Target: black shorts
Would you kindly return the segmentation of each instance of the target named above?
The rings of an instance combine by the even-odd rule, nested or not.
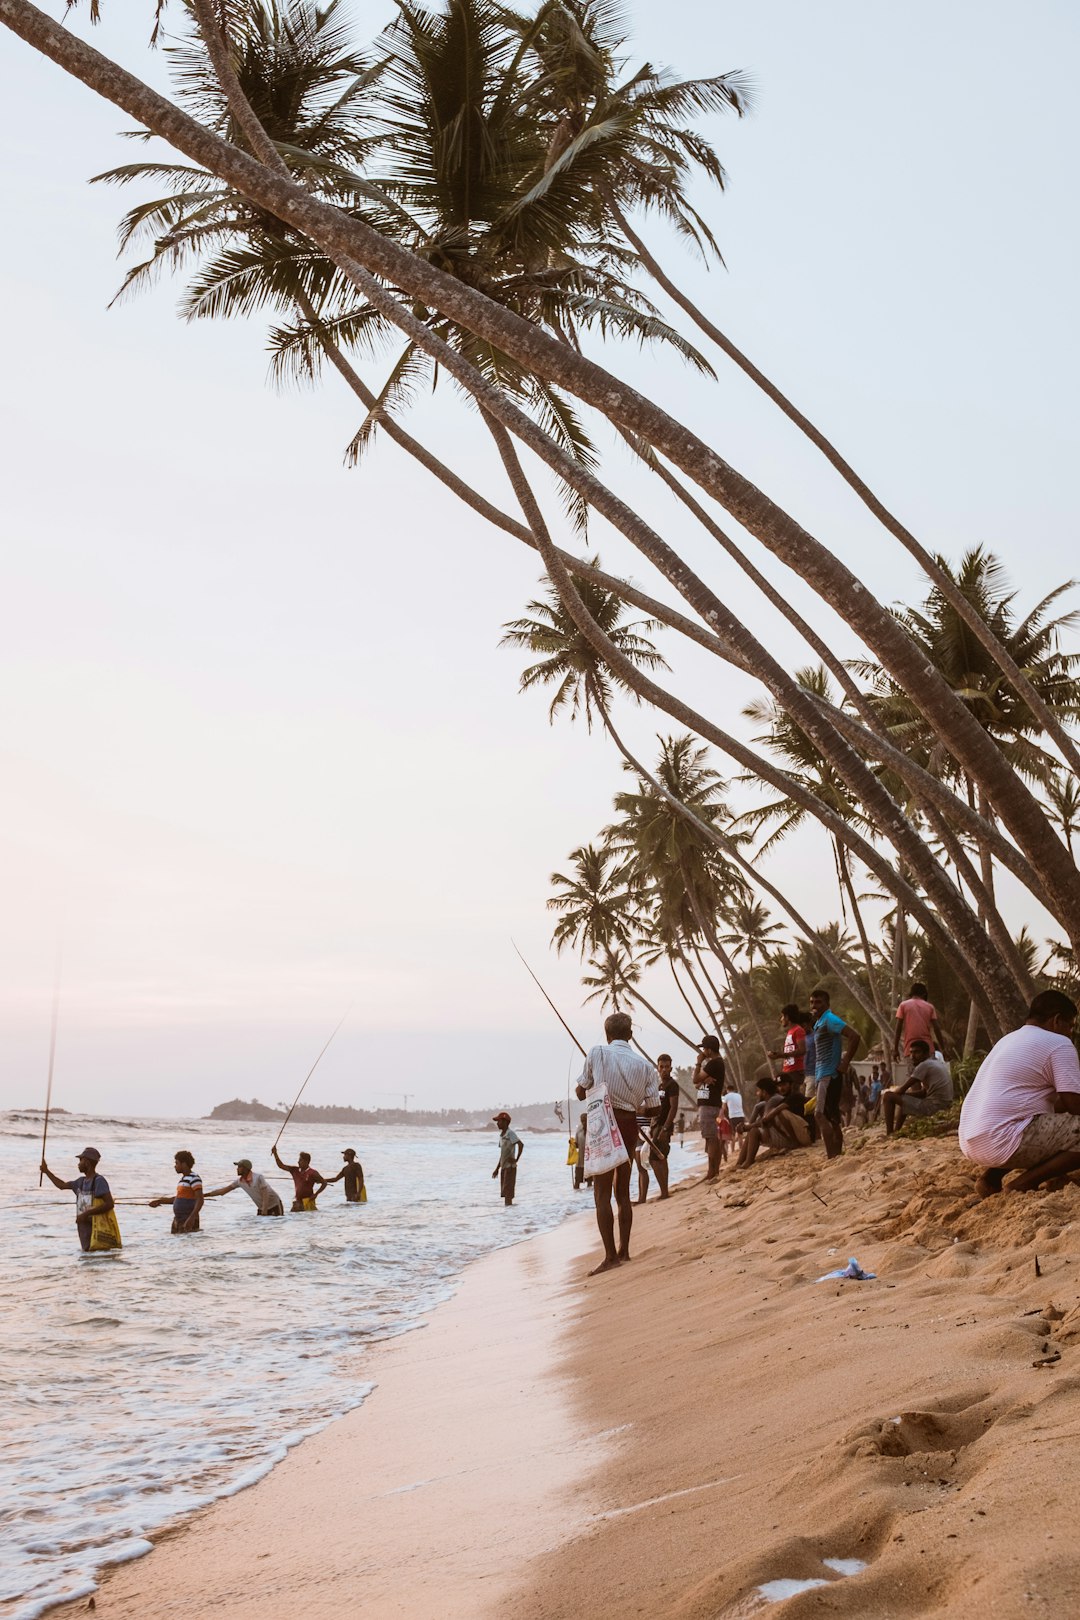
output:
[[[841,1125],[841,1097],[845,1078],[838,1073],[831,1076],[822,1076],[817,1080],[818,1090],[817,1111],[829,1122],[835,1125]]]
[[[505,1199],[513,1200],[516,1187],[517,1166],[514,1164],[500,1169],[500,1194]]]
[[[632,1160],[639,1141],[639,1134],[637,1118],[635,1114],[614,1108],[614,1114],[624,1145],[629,1156]]]

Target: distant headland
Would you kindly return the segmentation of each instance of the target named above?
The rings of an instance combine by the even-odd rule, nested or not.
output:
[[[358,1127],[405,1125],[466,1129],[492,1126],[492,1116],[499,1108],[508,1107],[515,1125],[535,1131],[563,1132],[564,1126],[557,1118],[552,1101],[515,1105],[497,1101],[487,1108],[477,1109],[407,1110],[403,1108],[384,1108],[369,1110],[342,1105],[319,1106],[300,1103],[294,1109],[291,1120],[297,1124],[352,1125]],[[271,1107],[255,1099],[248,1101],[234,1099],[216,1106],[206,1118],[215,1121],[269,1121],[283,1120],[287,1111],[285,1107]]]

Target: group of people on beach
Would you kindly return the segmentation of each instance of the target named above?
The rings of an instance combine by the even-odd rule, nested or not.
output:
[[[251,1159],[243,1158],[234,1162],[236,1177],[219,1187],[207,1191],[190,1150],[180,1149],[173,1158],[177,1181],[174,1193],[147,1201],[150,1208],[172,1205],[171,1233],[178,1236],[200,1231],[200,1215],[206,1201],[241,1189],[252,1199],[259,1217],[283,1217],[286,1211],[281,1196],[262,1172],[254,1169]],[[76,1199],[76,1222],[82,1250],[121,1246],[114,1216],[108,1226],[113,1240],[95,1243],[95,1219],[100,1237],[102,1222],[111,1217],[116,1204],[108,1182],[97,1170],[102,1156],[96,1148],[86,1147],[77,1158],[79,1176],[67,1181],[53,1172],[42,1158],[41,1171],[57,1189],[74,1191]],[[276,1165],[292,1177],[294,1192],[291,1209],[294,1213],[315,1211],[317,1198],[327,1187],[343,1180],[346,1203],[363,1203],[367,1198],[363,1168],[353,1148],[342,1150],[343,1168],[329,1179],[313,1168],[308,1152],[299,1153],[296,1165],[283,1162],[275,1145],[271,1151]]]

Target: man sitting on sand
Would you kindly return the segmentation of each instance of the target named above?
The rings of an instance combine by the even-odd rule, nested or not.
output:
[[[772,1157],[810,1143],[810,1131],[805,1119],[804,1107],[805,1099],[795,1091],[793,1077],[783,1074],[779,1082],[764,1079],[756,1083],[758,1100],[743,1138],[735,1169],[745,1168],[754,1163],[760,1149],[765,1148]]]
[[[913,1066],[910,1076],[899,1086],[885,1090],[882,1094],[886,1135],[891,1134],[911,1117],[930,1117],[951,1107],[954,1100],[954,1086],[951,1071],[947,1063],[933,1055],[927,1041],[916,1040],[911,1043],[909,1054]]]
[[[292,1176],[294,1187],[294,1199],[291,1207],[293,1212],[314,1212],[317,1207],[316,1200],[318,1195],[327,1185],[326,1179],[316,1170],[311,1167],[311,1155],[305,1152],[299,1153],[297,1165],[287,1165],[281,1160],[276,1145],[272,1148],[272,1155],[277,1165]]]
[[[604,1025],[607,1044],[595,1046],[589,1051],[575,1093],[582,1102],[598,1080],[606,1088],[629,1161],[592,1179],[597,1222],[604,1249],[604,1259],[589,1275],[603,1273],[630,1259],[629,1246],[634,1212],[630,1195],[631,1168],[638,1138],[637,1115],[655,1119],[661,1111],[657,1069],[629,1045],[633,1025],[629,1015],[621,1012],[609,1015]],[[615,1222],[611,1205],[613,1191],[617,1205],[619,1241],[615,1244]]]
[[[1000,1039],[984,1060],[965,1099],[960,1117],[959,1140],[962,1153],[982,1169],[975,1188],[983,1198],[1000,1192],[1007,1170],[1024,1171],[1010,1185],[1010,1191],[1027,1191],[1080,1168],[1080,1063],[1072,1038],[1077,1012],[1076,1004],[1060,991],[1046,990],[1033,998],[1025,1025]]]

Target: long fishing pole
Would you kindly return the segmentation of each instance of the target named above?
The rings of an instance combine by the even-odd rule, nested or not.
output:
[[[60,967],[61,959],[58,953],[54,982],[46,1098],[42,1137],[41,1164],[44,1165],[53,1086],[55,1057],[58,1023],[60,987]],[[42,1167],[39,1171],[39,1188],[43,1185],[44,1170]]]
[[[511,937],[511,944],[542,995],[566,1032],[583,1057],[587,1055],[586,1050],[574,1034],[518,948]]]
[[[354,1001],[346,1010],[337,1024],[309,1070],[293,1102],[286,1115],[272,1148],[272,1153],[276,1151],[282,1135],[312,1075],[354,1006]]]

